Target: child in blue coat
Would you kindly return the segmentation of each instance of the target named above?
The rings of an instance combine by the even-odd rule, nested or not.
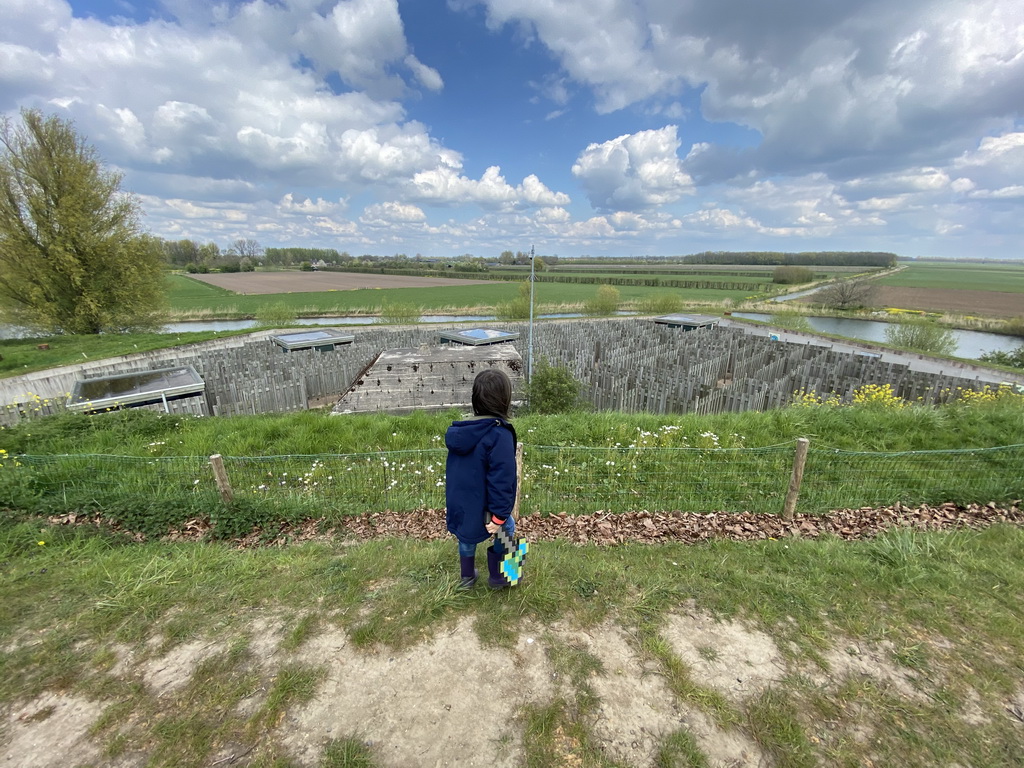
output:
[[[512,512],[515,503],[517,483],[515,453],[517,438],[513,426],[509,423],[512,389],[508,376],[501,369],[489,368],[475,376],[472,392],[473,418],[456,421],[448,428],[445,439],[448,450],[446,476],[447,529],[458,538],[461,573],[460,588],[467,589],[476,583],[475,556],[476,546],[503,528],[511,540],[515,527]],[[510,585],[499,570],[500,560],[506,551],[498,539],[487,550],[489,576],[488,585],[495,590]]]

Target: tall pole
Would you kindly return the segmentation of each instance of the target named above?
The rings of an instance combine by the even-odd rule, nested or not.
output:
[[[531,382],[532,378],[533,358],[533,334],[534,312],[534,295],[535,273],[535,258],[534,247],[531,245],[530,264],[531,262],[530,285],[530,312],[529,323],[528,346],[527,377],[527,385]]]

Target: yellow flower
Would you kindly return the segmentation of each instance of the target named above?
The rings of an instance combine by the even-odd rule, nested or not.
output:
[[[45,546],[46,542],[42,540],[41,540],[37,542],[39,546]]]

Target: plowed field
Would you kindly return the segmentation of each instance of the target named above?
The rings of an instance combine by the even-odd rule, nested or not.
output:
[[[875,306],[908,309],[914,309],[980,316],[1011,317],[1024,315],[1024,294],[1005,292],[886,286],[876,286]]]
[[[244,295],[317,292],[381,288],[409,288],[472,285],[494,281],[422,277],[417,277],[338,272],[253,272],[241,273],[195,274],[189,276],[206,283]]]

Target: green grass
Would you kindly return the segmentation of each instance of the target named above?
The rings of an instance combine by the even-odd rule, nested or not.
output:
[[[254,317],[262,306],[269,302],[281,304],[298,315],[377,314],[384,306],[418,306],[423,312],[444,314],[457,311],[473,314],[492,310],[498,304],[510,301],[518,294],[518,284],[512,280],[492,283],[425,288],[398,288],[257,295],[242,295],[184,291],[172,293],[170,305],[172,313],[183,317],[189,315],[213,317]],[[593,297],[598,286],[592,285],[538,283],[535,288],[535,300],[539,312],[549,312],[580,305]],[[736,290],[686,289],[633,286],[619,286],[622,302],[640,301],[654,291],[674,290],[686,301],[713,303],[744,298],[747,292]],[[177,280],[190,280],[176,275]]]
[[[896,273],[877,279],[877,284],[890,286],[945,289],[991,291],[1024,293],[1024,263],[1012,262],[961,263],[957,262],[947,263],[928,262],[924,263],[903,263],[907,268]]]
[[[249,331],[226,332],[222,331],[205,331],[167,334],[163,333],[149,333],[73,336],[52,336],[12,339],[0,339],[0,377],[8,377],[56,367],[132,354],[248,333]],[[48,345],[49,349],[38,349],[41,344]]]
[[[680,730],[669,735],[661,746],[655,758],[654,765],[658,768],[710,768],[710,764],[694,738],[685,730]]]
[[[1014,401],[977,404],[893,409],[868,405],[841,407],[794,407],[764,412],[659,415],[607,412],[517,416],[514,420],[520,440],[529,446],[616,448],[712,448],[711,434],[722,448],[760,448],[785,444],[804,436],[816,447],[857,451],[919,451],[985,447],[1017,444],[1024,433],[1024,408]],[[93,416],[67,413],[0,429],[0,446],[10,454],[110,454],[144,458],[181,456],[205,458],[215,453],[236,457],[366,453],[443,449],[443,434],[453,419],[462,418],[462,411],[418,412],[408,415],[356,414],[339,417],[322,410],[288,414],[199,418],[132,409]]]
[[[797,437],[808,437],[811,442],[799,510],[812,513],[863,505],[1006,502],[1020,497],[1018,465],[1024,449],[1016,446],[1024,429],[1024,409],[1014,399],[957,406],[885,408],[869,404],[843,407],[794,407],[766,413],[664,416],[587,413],[559,416],[526,416],[515,420],[526,454],[522,484],[524,511],[542,514],[645,510],[722,511],[776,514],[781,510]],[[335,417],[325,412],[222,418],[171,416],[135,409],[92,417],[70,413],[22,423],[0,431],[0,503],[40,516],[97,514],[147,536],[160,535],[193,519],[210,522],[217,537],[237,537],[260,529],[273,539],[281,525],[317,518],[323,526],[344,526],[349,516],[370,511],[439,509],[444,506],[444,432],[460,412]],[[220,501],[207,457],[221,453],[235,494],[230,505]],[[431,598],[441,604],[453,596],[439,593]]]
[[[91,529],[56,527],[0,518],[0,580],[5,598],[0,605],[0,705],[24,702],[46,691],[67,691],[99,700],[105,711],[92,730],[111,758],[134,754],[148,765],[207,766],[216,754],[243,752],[261,737],[259,765],[291,765],[274,745],[284,716],[316,693],[323,676],[343,673],[302,663],[294,640],[323,621],[343,630],[357,646],[406,648],[445,630],[461,617],[472,616],[487,654],[513,647],[519,632],[539,629],[561,689],[553,698],[510,714],[509,729],[521,728],[528,766],[616,765],[592,730],[600,698],[594,680],[615,673],[570,638],[613,620],[636,638],[636,648],[682,706],[704,712],[725,729],[735,729],[753,739],[780,765],[859,765],[868,756],[878,764],[1011,766],[1021,738],[1002,711],[1002,702],[1019,690],[1024,662],[1024,606],[1016,597],[1024,592],[1024,531],[1009,527],[944,533],[894,532],[874,541],[800,540],[596,548],[549,542],[536,550],[528,584],[506,593],[455,591],[458,575],[453,541],[380,540],[353,546],[328,543],[242,551],[218,544],[131,542],[123,537]],[[790,661],[816,670],[823,648],[888,643],[894,650],[891,662],[928,685],[932,698],[903,700],[870,679],[851,678],[832,691],[779,672],[769,688],[745,702],[728,702],[689,673],[661,634],[661,627],[685,602],[687,611],[742,619],[771,636]],[[159,697],[114,666],[129,648],[141,659],[161,657],[180,644],[198,639],[217,648],[174,690]],[[303,616],[285,632],[272,669],[256,663],[249,635],[254,618]],[[666,735],[657,750],[657,765],[707,765],[698,744],[685,730]],[[373,752],[356,738],[332,741],[320,765],[375,765]],[[988,720],[971,725],[957,714],[972,696]],[[257,693],[259,705],[246,714],[238,707]]]
[[[235,296],[234,292],[182,274],[168,274],[166,280],[168,299],[172,306],[181,302],[206,301],[213,300],[227,296]]]

